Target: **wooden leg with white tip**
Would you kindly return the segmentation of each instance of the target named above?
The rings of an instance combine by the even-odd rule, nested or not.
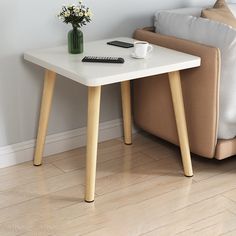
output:
[[[169,80],[171,91],[173,104],[174,108],[175,116],[176,121],[179,140],[181,151],[182,159],[184,170],[185,176],[189,177],[193,176],[193,173],[191,159],[189,144],[187,130],[185,114],[184,107],[182,92],[180,76],[179,70],[175,72],[170,72],[169,75]]]
[[[100,104],[101,92],[101,86],[97,86],[99,87],[89,87],[88,90],[88,113],[87,134],[87,147],[86,168],[86,179],[85,200],[86,202],[90,203],[94,201],[95,191],[96,172],[97,156],[98,137],[99,123]]]
[[[132,127],[131,108],[131,94],[130,81],[123,81],[125,82],[121,82],[121,89],[122,103],[123,117],[124,135],[124,140],[125,144],[129,145],[132,144]]]
[[[42,164],[42,159],[44,148],[46,135],[47,131],[48,123],[51,107],[52,99],[55,85],[56,77],[56,73],[52,71],[46,70],[45,75],[43,92],[41,106],[39,124],[37,137],[35,153],[34,158],[34,166],[38,166]]]

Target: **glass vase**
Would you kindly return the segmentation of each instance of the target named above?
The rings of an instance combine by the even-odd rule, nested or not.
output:
[[[68,49],[69,53],[74,54],[78,54],[83,53],[83,32],[76,27],[72,27],[74,28],[68,32]]]

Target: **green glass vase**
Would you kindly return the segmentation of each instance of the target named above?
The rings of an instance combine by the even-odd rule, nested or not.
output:
[[[74,54],[78,54],[83,53],[83,32],[76,27],[72,27],[74,28],[68,32],[68,49],[69,53]]]

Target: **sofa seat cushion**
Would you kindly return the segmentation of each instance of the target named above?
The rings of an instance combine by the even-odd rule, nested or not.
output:
[[[236,140],[235,138],[233,139],[223,140],[219,139],[217,143],[215,154],[215,158],[219,160],[222,160],[235,155],[236,153]]]
[[[221,52],[221,71],[220,94],[220,110],[219,117],[218,138],[229,139],[236,137],[236,69],[235,65],[236,61],[236,30],[233,28],[224,24],[199,17],[190,16],[167,12],[160,12],[156,22],[156,31],[162,34],[172,36],[183,39],[185,39],[203,44],[219,48]]]

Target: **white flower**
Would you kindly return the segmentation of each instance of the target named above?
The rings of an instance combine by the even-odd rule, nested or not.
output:
[[[87,13],[87,16],[90,17],[92,16],[92,13],[90,9],[89,9]]]
[[[91,17],[92,13],[89,8],[82,5],[82,0],[78,0],[79,2],[80,3],[76,5],[74,4],[67,5],[63,5],[61,10],[58,16],[61,19],[66,23],[71,23],[72,25],[76,23],[77,25],[81,27],[81,26],[85,25],[91,21]]]
[[[74,13],[79,13],[80,12],[80,8],[79,7],[75,7],[74,11],[76,12]]]
[[[70,15],[70,11],[66,11],[64,14],[65,17],[69,17]]]

